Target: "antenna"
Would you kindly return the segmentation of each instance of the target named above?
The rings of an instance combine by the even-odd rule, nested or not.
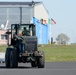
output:
[[[9,23],[9,9],[7,7],[7,19],[6,24],[4,29],[6,30]]]
[[[9,20],[7,20],[6,24],[4,29],[6,30],[9,22]]]

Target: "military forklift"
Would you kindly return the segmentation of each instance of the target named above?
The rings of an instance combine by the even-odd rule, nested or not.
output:
[[[6,49],[5,58],[5,62],[6,68],[17,68],[18,67],[18,63],[31,63],[32,68],[33,67],[44,68],[45,66],[45,60],[44,51],[38,50],[38,40],[36,36],[36,29],[34,24],[11,24],[11,31],[6,33],[10,36],[11,36],[11,42]]]

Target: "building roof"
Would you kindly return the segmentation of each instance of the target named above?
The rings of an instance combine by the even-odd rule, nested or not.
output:
[[[42,3],[40,2],[36,2],[32,1],[33,2],[0,2],[0,5],[30,5],[34,2],[34,4]]]

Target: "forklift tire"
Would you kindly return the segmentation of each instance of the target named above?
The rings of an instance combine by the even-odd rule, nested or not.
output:
[[[37,62],[36,61],[32,61],[31,64],[32,67],[37,67]]]
[[[37,62],[38,68],[44,68],[45,66],[45,59],[44,52],[42,51],[39,52],[43,55],[40,57],[39,57]]]
[[[5,55],[5,62],[6,68],[10,68],[10,55],[12,48],[7,48]]]
[[[17,50],[13,49],[10,54],[10,67],[13,68],[17,68],[18,66],[18,55]]]

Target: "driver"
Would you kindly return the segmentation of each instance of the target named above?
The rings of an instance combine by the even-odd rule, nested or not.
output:
[[[25,26],[22,32],[23,37],[24,35],[29,36],[29,32],[25,29],[27,28]]]

